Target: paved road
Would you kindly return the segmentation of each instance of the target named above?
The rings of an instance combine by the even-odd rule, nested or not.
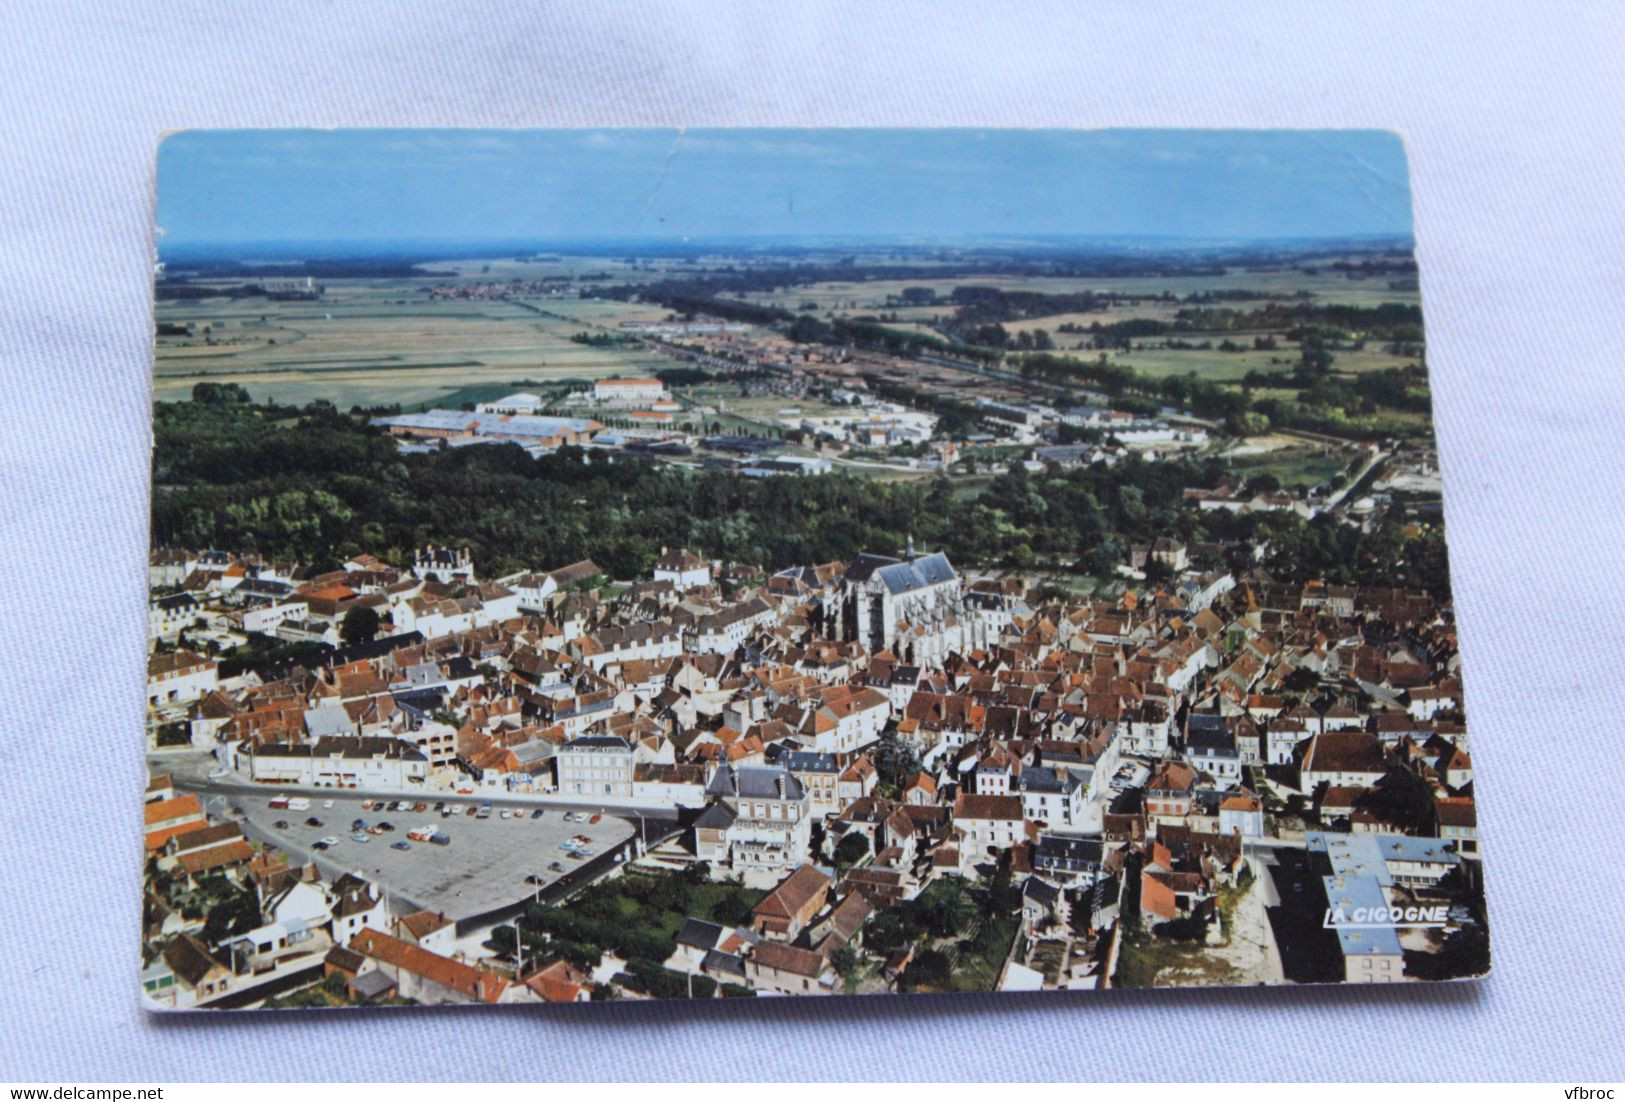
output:
[[[1378,451],[1362,468],[1339,489],[1330,494],[1326,500],[1324,508],[1329,510],[1337,509],[1349,495],[1359,488],[1374,468],[1389,457],[1390,452]]]

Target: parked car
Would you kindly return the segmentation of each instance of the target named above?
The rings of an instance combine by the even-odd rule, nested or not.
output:
[[[534,820],[540,820],[543,816],[543,809],[538,808],[533,811],[530,818]]]
[[[557,873],[562,873],[565,871],[565,867],[559,861],[553,861],[548,866],[550,871]]]
[[[499,817],[502,819],[508,819],[512,817],[512,812],[506,808],[502,808],[499,813]]]
[[[391,848],[397,850],[411,850],[411,844],[403,839],[395,842],[391,843]]]
[[[374,800],[368,799],[362,802],[361,806],[363,810],[373,810],[374,806]]]
[[[316,851],[324,851],[330,848],[330,844],[324,840],[320,840],[313,844],[312,849]]]
[[[419,801],[414,805],[413,810],[419,813],[426,811],[428,808],[428,804],[423,801]]]
[[[584,860],[584,854],[578,850],[572,850],[568,853],[568,857],[573,860]]]
[[[396,828],[391,822],[385,821],[379,823],[377,829],[381,832],[393,832]]]
[[[319,828],[323,826],[323,822],[319,817],[312,816],[305,819],[305,824],[312,827]]]
[[[588,858],[594,856],[596,852],[591,846],[584,846],[574,852],[576,857],[583,858]]]
[[[476,815],[478,808],[470,804],[465,810],[465,815],[470,816]]]
[[[430,838],[431,843],[441,846],[448,846],[451,842],[451,837],[443,833],[437,833]]]
[[[280,830],[287,830],[290,826],[289,822],[285,820],[278,820],[273,823],[273,828]]]
[[[358,843],[366,843],[370,841],[370,837],[366,832],[357,831],[351,835],[351,839]]]
[[[323,802],[324,809],[332,809],[335,805],[335,801],[332,799],[328,799]]]
[[[326,836],[319,840],[318,844],[323,846],[330,847],[338,845],[340,840],[337,836]]]
[[[367,820],[360,818],[356,818],[350,825],[352,831],[361,831],[367,829],[368,825]]]
[[[602,818],[602,814],[593,814],[588,821],[592,824],[597,824],[601,822]]]

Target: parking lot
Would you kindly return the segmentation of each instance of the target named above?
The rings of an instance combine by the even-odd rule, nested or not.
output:
[[[363,810],[360,796],[309,796],[310,807],[302,811],[270,808],[272,794],[206,796],[211,815],[226,815],[231,808],[241,808],[244,830],[251,838],[278,846],[299,862],[313,857],[326,874],[355,870],[388,890],[394,911],[421,906],[460,920],[512,905],[592,862],[573,858],[560,845],[576,835],[584,836],[594,856],[602,857],[634,835],[636,824],[607,814],[597,822],[566,822],[564,810],[549,808],[537,820],[532,808],[514,809],[512,818],[502,819],[498,810],[482,821],[459,807],[456,814],[444,818],[433,810],[433,799],[426,811]],[[429,825],[451,838],[447,846],[407,840],[408,830]],[[359,818],[375,828],[387,821],[394,831],[367,835],[366,843],[352,839],[352,822]],[[314,847],[325,837],[338,840],[323,851]],[[533,875],[541,885],[526,882]]]

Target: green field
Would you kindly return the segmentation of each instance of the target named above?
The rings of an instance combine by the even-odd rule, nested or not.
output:
[[[1230,470],[1243,480],[1267,473],[1276,476],[1283,486],[1313,486],[1327,481],[1346,470],[1356,456],[1347,450],[1307,444],[1297,444],[1257,454],[1230,457],[1226,461]]]
[[[1165,292],[1181,298],[1192,293],[1246,290],[1289,302],[1302,290],[1312,294],[1311,302],[1369,307],[1385,303],[1419,303],[1418,291],[1391,289],[1385,277],[1357,279],[1322,269],[1311,274],[1293,267],[1254,271],[1230,267],[1223,276],[1113,278],[966,277],[949,280],[857,280],[821,283],[748,296],[750,302],[797,311],[811,303],[819,316],[849,317],[886,315],[889,327],[938,337],[931,320],[945,318],[954,310],[950,303],[906,307],[888,303],[909,287],[928,287],[945,299],[956,286],[971,285],[1054,294],[1094,291],[1144,296],[1105,310],[1064,313],[1001,322],[1010,334],[1046,330],[1060,353],[1093,359],[1099,352],[1089,347],[1089,333],[1061,333],[1062,324],[1080,328],[1138,318],[1171,322],[1186,303],[1161,299]],[[1195,374],[1219,382],[1239,381],[1250,371],[1287,371],[1298,356],[1297,345],[1282,339],[1275,350],[1254,350],[1253,337],[1283,335],[1260,332],[1223,333],[1188,332],[1134,340],[1135,350],[1109,352],[1111,360],[1152,376]],[[1391,356],[1375,340],[1362,349],[1333,351],[1337,373],[1357,373],[1415,363],[1415,356]],[[1212,349],[1160,347],[1170,338],[1194,345],[1211,341]],[[1261,301],[1210,304],[1216,308],[1252,309]],[[1238,352],[1220,351],[1218,345],[1227,338],[1244,347]]]
[[[517,301],[434,299],[426,291],[431,285],[513,278],[542,279],[565,266],[524,265],[493,261],[491,273],[481,273],[482,262],[451,266],[465,273],[462,279],[329,280],[320,301],[274,301],[259,296],[158,302],[157,323],[192,326],[189,337],[159,336],[155,352],[155,396],[160,400],[186,397],[197,381],[241,383],[253,397],[297,405],[321,397],[341,406],[435,402],[472,384],[489,384],[502,391],[526,380],[541,382],[650,373],[674,364],[668,357],[636,347],[595,348],[570,341],[573,332],[614,332],[622,321],[657,321],[666,314],[657,306],[580,299],[569,295],[528,295]],[[616,266],[588,257],[576,267],[596,271]],[[623,266],[616,279],[631,278]]]
[[[274,301],[256,295],[159,302],[155,318],[161,326],[190,326],[187,336],[159,336],[155,351],[155,396],[161,400],[184,398],[199,381],[241,384],[254,399],[296,404],[323,398],[343,407],[399,404],[406,407],[476,401],[523,387],[534,389],[616,375],[647,375],[683,362],[633,342],[594,347],[570,341],[572,334],[625,336],[622,324],[655,322],[670,316],[662,305],[592,298],[593,286],[679,278],[695,268],[739,264],[738,258],[701,258],[692,263],[549,255],[526,263],[512,258],[431,263],[424,278],[329,279],[320,301]],[[1181,304],[1150,296],[1246,289],[1284,298],[1309,290],[1317,303],[1417,302],[1417,292],[1389,289],[1386,278],[1349,279],[1339,273],[1283,268],[1255,271],[1231,268],[1222,275],[1099,279],[985,275],[940,279],[828,281],[743,296],[745,301],[795,310],[812,303],[820,316],[896,315],[887,324],[900,331],[936,335],[930,324],[951,312],[949,304],[901,307],[894,302],[906,287],[927,286],[946,298],[958,286],[974,284],[1047,293],[1106,291],[1141,297],[1107,310],[1004,321],[1011,334],[1045,328],[1061,353],[1094,359],[1087,333],[1060,333],[1060,326],[1143,318],[1170,321]],[[1281,339],[1277,350],[1252,349],[1253,333],[1180,333],[1178,340],[1211,348],[1169,349],[1163,336],[1136,340],[1133,350],[1108,352],[1110,360],[1151,376],[1195,374],[1218,382],[1237,383],[1250,371],[1283,372],[1299,357],[1296,345]],[[796,406],[809,416],[833,411],[813,398],[739,393],[730,387],[685,391],[684,399],[711,405],[726,401],[725,427],[781,427],[779,409]],[[1360,350],[1333,350],[1335,373],[1348,374],[1405,366],[1416,358],[1389,355],[1375,340]],[[1006,384],[977,376],[963,396],[1022,397]],[[529,284],[511,297],[480,297],[477,285],[520,279]],[[473,292],[473,297],[431,295],[430,288]],[[1244,350],[1227,353],[1216,347],[1228,336]],[[1403,430],[1420,416],[1395,415],[1394,424]],[[1257,302],[1228,304],[1244,310]]]
[[[1167,317],[1180,305],[1152,300],[1166,293],[1181,297],[1192,293],[1242,290],[1262,292],[1286,300],[1306,290],[1316,302],[1368,306],[1387,302],[1418,303],[1419,291],[1390,289],[1385,278],[1354,279],[1323,269],[1312,274],[1291,267],[1254,271],[1229,267],[1224,275],[1151,277],[1056,277],[976,275],[942,279],[832,281],[748,296],[751,302],[776,305],[795,311],[805,302],[815,303],[819,312],[833,311],[841,316],[895,309],[900,320],[921,321],[951,311],[952,305],[892,307],[886,303],[909,287],[928,287],[945,299],[956,286],[970,285],[1053,294],[1109,292],[1142,297],[1138,305],[1118,311],[1114,316]],[[1086,320],[1109,320],[1103,316],[1089,314]],[[1052,318],[1057,325],[1071,315]]]

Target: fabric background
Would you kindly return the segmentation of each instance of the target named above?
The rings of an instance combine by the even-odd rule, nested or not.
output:
[[[1620,692],[1625,587],[1619,583],[1625,386],[1620,367],[1624,10],[1616,3],[1100,4],[561,4],[171,3],[14,0],[0,6],[0,768],[0,1079],[78,1080],[612,1078],[1625,1078],[1621,1059]],[[1442,987],[816,1000],[504,1011],[149,1016],[138,1001],[136,956],[148,429],[153,148],[161,131],[185,127],[622,125],[1392,126],[1407,138],[1488,877],[1497,972],[1485,983]]]

